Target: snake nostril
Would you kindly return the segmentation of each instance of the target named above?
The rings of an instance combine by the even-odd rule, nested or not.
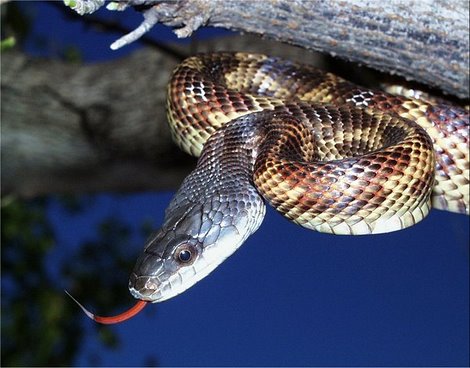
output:
[[[138,278],[140,279],[137,279],[135,284],[138,290],[142,290],[147,288],[147,280],[142,278]]]
[[[146,279],[142,278],[143,277],[138,277],[134,274],[132,274],[129,281],[129,287],[139,291],[145,288],[146,283]]]
[[[135,283],[137,277],[136,277],[135,273],[131,273],[130,277],[129,278],[129,284],[128,282],[129,288],[134,287]]]

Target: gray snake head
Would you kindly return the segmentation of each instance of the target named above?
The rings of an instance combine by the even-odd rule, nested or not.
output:
[[[217,200],[211,199],[207,203],[191,206],[181,217],[181,211],[176,211],[180,214],[173,213],[160,230],[151,236],[145,247],[144,251],[138,259],[130,278],[129,287],[131,294],[136,298],[154,302],[160,302],[178,295],[206,276],[235,251],[259,225],[264,215],[264,207],[255,209],[255,216],[245,209],[234,211],[226,211],[228,207],[213,210],[214,206],[222,204]],[[252,223],[257,217],[259,224]]]

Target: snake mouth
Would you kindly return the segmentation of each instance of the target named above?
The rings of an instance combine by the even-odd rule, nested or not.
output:
[[[134,273],[132,273],[129,280],[129,291],[133,297],[153,303],[161,302],[174,297],[182,293],[200,279],[200,277],[194,278],[183,283],[183,277],[180,273],[176,273],[162,279],[157,276],[139,276]],[[192,276],[196,275],[196,271],[192,268]],[[202,275],[206,275],[206,273],[202,271]]]
[[[235,239],[222,236],[219,240],[218,246],[213,245],[204,249],[204,253],[201,249],[199,254],[194,262],[184,266],[180,264],[176,261],[174,256],[167,258],[148,253],[148,250],[139,258],[135,267],[129,278],[129,291],[135,298],[154,303],[161,302],[174,297],[180,294],[192,286],[210,273],[243,243],[243,239]]]
[[[183,269],[177,269],[171,259],[167,260],[150,254],[144,253],[138,261],[133,271],[130,276],[128,288],[132,296],[139,299],[154,303],[161,302],[174,297],[184,291],[193,284],[191,280],[197,273],[194,267],[190,266]]]

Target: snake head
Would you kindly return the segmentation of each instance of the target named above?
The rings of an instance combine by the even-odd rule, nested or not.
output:
[[[258,204],[247,208],[239,207],[230,209],[230,204],[221,202],[218,198],[213,197],[202,203],[183,206],[179,203],[176,211],[168,211],[162,228],[150,237],[146,244],[144,251],[138,259],[129,280],[129,289],[132,295],[136,298],[152,302],[160,302],[176,296],[195,284],[210,273],[237,249],[259,226],[264,216],[264,205],[259,196]]]
[[[138,259],[130,278],[129,285],[129,289],[132,295],[137,298],[154,302],[168,299],[182,292],[192,285],[189,283],[183,283],[183,274],[187,278],[193,278],[196,268],[195,263],[202,251],[202,243],[196,239],[186,235],[175,235],[173,231],[167,231],[163,228],[150,238],[145,247],[145,249]]]

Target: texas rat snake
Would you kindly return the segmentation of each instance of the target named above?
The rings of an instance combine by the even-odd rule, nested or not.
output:
[[[137,310],[146,305],[144,301],[159,302],[179,294],[207,275],[236,250],[260,225],[265,215],[265,200],[293,222],[313,230],[336,234],[371,234],[399,230],[421,221],[433,207],[454,212],[469,214],[469,122],[467,110],[440,102],[426,101],[363,88],[313,67],[259,54],[235,53],[216,53],[190,57],[175,69],[168,87],[168,115],[174,140],[187,153],[200,157],[196,169],[186,178],[167,209],[162,227],[150,237],[130,277],[129,286],[132,295],[140,300]],[[112,323],[111,319],[100,322]]]

